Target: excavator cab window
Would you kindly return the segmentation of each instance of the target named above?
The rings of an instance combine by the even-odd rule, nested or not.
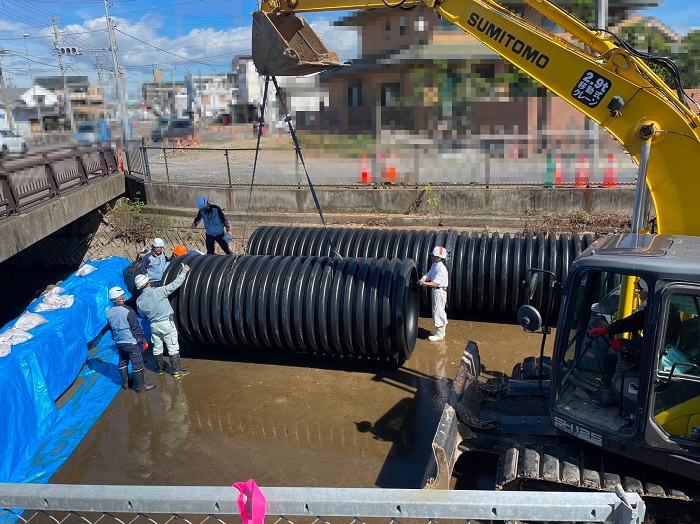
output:
[[[664,435],[672,439],[688,439],[700,442],[700,292],[696,293],[687,289],[670,293],[665,299],[663,305],[664,315],[662,321],[663,338],[658,351],[657,378],[653,396],[652,414],[658,430]]]
[[[559,369],[555,376],[554,395],[555,411],[596,427],[612,431],[627,431],[634,423],[633,414],[637,403],[636,388],[639,375],[638,354],[622,355],[610,346],[611,336],[593,336],[590,331],[594,328],[604,328],[623,316],[621,296],[624,282],[634,282],[638,279],[621,273],[591,269],[574,277],[579,280],[574,285],[576,299],[566,310],[563,322],[558,329],[567,329],[569,334],[566,347],[557,349],[557,354],[563,353],[562,357],[554,356]],[[641,346],[632,339],[641,340],[642,330],[626,334],[626,340],[632,345]],[[624,394],[622,385],[623,381],[634,394]]]

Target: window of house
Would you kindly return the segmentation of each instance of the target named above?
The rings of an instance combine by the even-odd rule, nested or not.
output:
[[[388,40],[391,38],[391,24],[390,20],[386,20],[385,25],[385,39]]]
[[[400,93],[400,83],[389,83],[381,85],[381,107],[395,107],[399,105]]]
[[[400,36],[405,36],[406,34],[406,17],[404,16],[400,16],[399,21]]]
[[[348,86],[348,107],[362,107],[362,87],[360,82]]]
[[[483,78],[490,79],[495,79],[495,64],[491,63],[480,63],[478,64],[472,64],[472,73],[476,76]]]
[[[414,30],[417,32],[421,33],[427,30],[427,23],[425,19],[421,16],[414,22]]]

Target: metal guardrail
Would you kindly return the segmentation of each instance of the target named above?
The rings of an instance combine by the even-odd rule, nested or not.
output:
[[[59,196],[63,193],[88,184],[92,179],[109,175],[118,170],[117,159],[111,147],[103,145],[95,145],[75,148],[67,148],[0,162],[0,216],[19,215],[24,210],[45,200]]]
[[[645,518],[645,505],[637,493],[613,493],[451,491],[369,488],[304,488],[273,487],[260,489],[266,499],[267,523],[292,523],[300,520],[325,524],[333,522],[362,523],[367,519],[384,519],[392,524],[414,519],[433,524],[439,519],[464,520],[549,522],[613,522],[617,524],[640,524]],[[94,524],[109,516],[107,521],[130,522],[145,520],[154,524],[171,522],[176,519],[192,522],[240,523],[237,501],[239,492],[232,487],[160,486],[115,486],[0,484],[0,521],[43,522],[48,517],[54,522],[80,522]]]
[[[440,184],[587,187],[614,187],[620,184],[632,184],[636,180],[637,168],[632,159],[620,149],[597,148],[591,152],[581,145],[579,155],[567,149],[558,154],[532,151],[532,140],[520,140],[512,135],[493,137],[486,135],[477,138],[451,142],[384,143],[373,153],[351,153],[338,148],[309,148],[301,152],[313,183],[327,185],[368,184]],[[293,145],[284,134],[270,147],[274,138],[268,138],[257,154],[255,148],[218,147],[186,147],[182,145],[145,146],[128,152],[129,165],[150,184],[204,185],[215,187],[231,187],[251,184],[255,165],[255,182],[262,185],[281,186],[298,186],[305,183],[304,171]]]

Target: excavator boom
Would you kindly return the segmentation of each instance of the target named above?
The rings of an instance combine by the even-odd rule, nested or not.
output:
[[[470,34],[603,127],[620,142],[637,163],[646,167],[646,180],[656,212],[658,233],[700,236],[700,216],[694,212],[697,204],[694,196],[700,192],[700,178],[692,174],[700,162],[700,118],[687,104],[681,90],[677,92],[666,84],[635,50],[606,32],[593,30],[548,0],[523,0],[531,7],[562,28],[572,39],[566,39],[544,30],[491,0],[281,0],[263,0],[260,11],[254,14],[253,41],[253,58],[260,74],[274,76],[296,76],[344,66],[335,53],[329,51],[313,30],[297,13],[357,9],[400,7],[405,9],[418,4],[425,4],[443,18]]]

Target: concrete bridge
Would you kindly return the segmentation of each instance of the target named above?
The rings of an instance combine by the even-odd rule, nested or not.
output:
[[[95,146],[54,151],[0,163],[0,247],[0,263],[47,238],[108,202],[124,194],[125,188],[124,173],[119,172],[117,158],[109,147]],[[61,263],[60,247],[57,252],[47,254],[46,264]]]

